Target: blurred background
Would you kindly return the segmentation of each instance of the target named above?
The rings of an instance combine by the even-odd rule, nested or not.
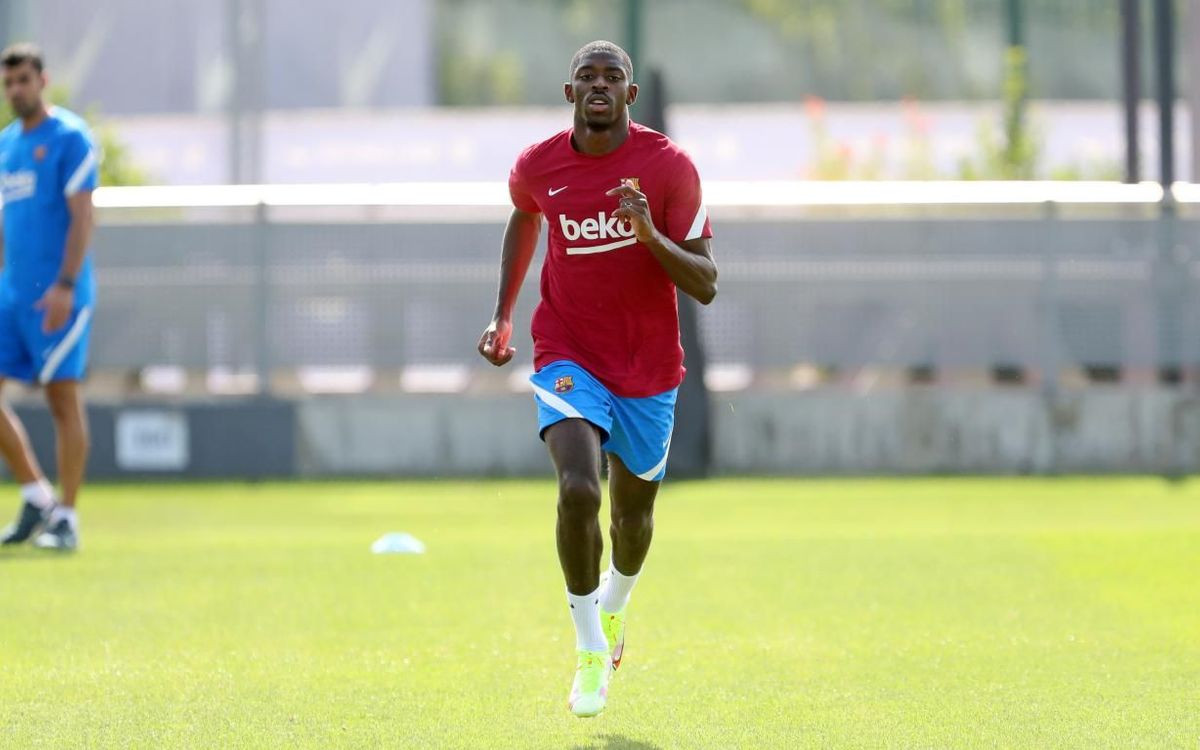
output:
[[[610,38],[629,49],[645,90],[633,118],[665,130],[691,152],[704,178],[721,272],[721,293],[707,309],[681,300],[689,370],[671,462],[671,475],[1190,472],[1200,463],[1200,186],[1200,75],[1200,9],[1190,0],[401,0],[94,0],[0,0],[0,35],[43,45],[56,100],[88,115],[105,145],[105,187],[96,193],[101,302],[92,351],[93,477],[238,477],[364,475],[522,475],[548,472],[526,381],[532,365],[527,323],[538,292],[531,278],[518,308],[518,359],[505,370],[492,370],[473,350],[493,308],[509,168],[520,149],[571,124],[561,91],[571,53],[591,39]],[[42,455],[50,455],[49,419],[29,393],[14,394]]]

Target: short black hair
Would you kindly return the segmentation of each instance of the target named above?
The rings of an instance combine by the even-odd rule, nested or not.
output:
[[[14,68],[29,62],[39,74],[44,71],[44,61],[41,49],[32,43],[20,42],[7,47],[0,54],[0,64],[5,68]]]
[[[596,40],[585,45],[576,52],[571,61],[568,80],[573,79],[576,69],[583,58],[594,53],[610,54],[618,58],[621,62],[629,79],[633,79],[633,65],[630,57],[626,51],[618,45],[612,42],[603,40]]]

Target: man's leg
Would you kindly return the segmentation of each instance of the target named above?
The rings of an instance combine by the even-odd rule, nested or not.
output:
[[[556,468],[559,491],[556,532],[558,553],[568,592],[575,595],[589,594],[598,587],[600,562],[603,542],[598,516],[601,504],[600,465],[600,434],[596,427],[583,419],[567,419],[550,426],[544,434],[545,442]]]
[[[79,547],[78,523],[75,512],[79,489],[83,479],[89,447],[87,424],[80,387],[77,381],[63,380],[46,384],[46,395],[55,427],[59,476],[62,492],[62,504],[55,507],[50,515],[46,531],[34,539],[35,546],[45,549],[72,551]]]
[[[46,397],[55,426],[59,479],[62,491],[62,504],[68,508],[75,508],[79,490],[83,480],[90,444],[87,420],[80,384],[76,381],[64,380],[46,384]]]
[[[622,663],[625,641],[625,609],[641,570],[652,540],[654,524],[653,511],[659,482],[643,480],[632,473],[617,454],[609,453],[609,488],[611,507],[610,533],[612,545],[610,566],[600,598],[601,621],[614,670]]]
[[[660,482],[665,474],[673,425],[675,399],[677,391],[673,390],[650,397],[615,399],[613,403],[614,421],[609,441],[605,445],[609,458],[609,490],[611,505],[611,523],[612,555],[600,599],[601,621],[614,669],[622,663],[625,641],[626,607],[650,547],[654,529],[654,505]]]
[[[0,401],[0,453],[15,479],[20,483],[22,506],[15,521],[0,532],[0,544],[6,545],[23,543],[36,534],[46,521],[55,503],[53,489],[44,477],[35,455],[31,449],[26,432],[21,422],[5,401]],[[0,377],[0,390],[5,381]]]
[[[567,587],[567,598],[576,633],[577,663],[568,704],[573,714],[583,717],[596,715],[605,708],[611,664],[606,638],[601,625],[599,607],[599,569],[603,540],[598,517],[601,504],[600,473],[600,431],[584,419],[572,418],[552,424],[543,435],[556,468],[559,488],[556,534],[558,552]]]
[[[27,434],[20,420],[5,401],[0,401],[0,451],[15,480],[23,486],[44,479],[35,455],[30,448]],[[0,377],[0,390],[2,390],[5,380]]]
[[[628,470],[617,455],[609,454],[609,489],[611,505],[610,535],[612,543],[611,565],[619,575],[626,577],[635,576],[640,572],[652,540],[654,525],[654,503],[660,482],[641,479]]]

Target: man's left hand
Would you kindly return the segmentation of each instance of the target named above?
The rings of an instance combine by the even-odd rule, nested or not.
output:
[[[48,334],[53,333],[63,328],[68,322],[74,306],[74,291],[56,283],[49,288],[40,300],[35,304],[35,308],[44,312],[42,327],[43,332]]]
[[[647,198],[642,192],[626,183],[607,192],[606,196],[619,196],[619,207],[613,215],[630,222],[638,241],[644,244],[652,240],[657,233],[652,220]]]

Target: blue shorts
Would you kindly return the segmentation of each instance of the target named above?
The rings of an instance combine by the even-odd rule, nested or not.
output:
[[[74,310],[66,325],[53,333],[47,334],[42,331],[43,311],[35,309],[31,304],[18,302],[0,293],[0,376],[38,384],[67,380],[81,380],[85,374],[93,310],[91,305],[82,306]]]
[[[630,472],[647,481],[660,481],[665,474],[674,420],[674,409],[678,392],[677,388],[653,396],[641,398],[627,398],[616,396],[583,368],[569,360],[560,360],[547,365],[531,377],[538,409],[540,436],[553,424],[569,418],[583,418],[602,431],[602,450],[616,455]]]

